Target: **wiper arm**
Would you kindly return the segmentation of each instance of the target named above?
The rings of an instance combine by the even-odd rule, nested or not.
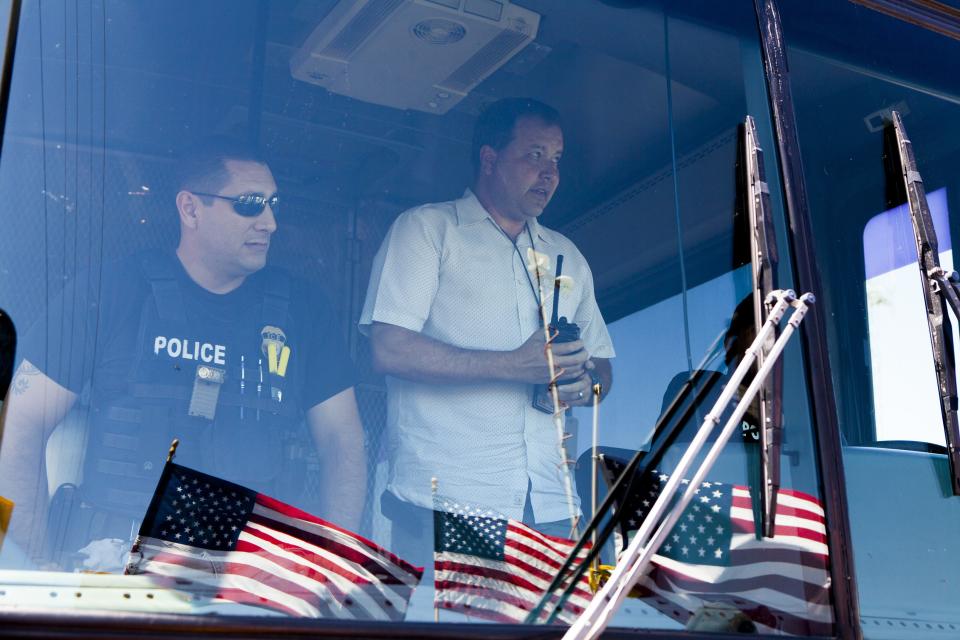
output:
[[[538,603],[530,612],[525,620],[527,624],[539,622],[547,604],[562,585],[566,587],[552,604],[553,610],[546,622],[551,622],[562,609],[566,600],[573,591],[584,572],[589,568],[617,527],[619,514],[603,522],[604,517],[621,496],[631,495],[636,478],[643,477],[660,462],[665,454],[676,440],[693,411],[710,392],[717,381],[717,377],[710,377],[705,381],[701,381],[709,372],[708,368],[723,351],[722,344],[725,332],[721,332],[716,338],[698,367],[694,370],[657,421],[653,430],[653,441],[649,452],[637,451],[607,493],[575,545],[570,551]],[[578,554],[590,540],[594,532],[598,532],[595,543],[582,560],[578,560]],[[674,419],[686,404],[678,419]]]
[[[747,207],[749,213],[755,335],[765,323],[771,310],[770,295],[776,288],[777,248],[771,213],[769,189],[766,181],[762,150],[758,143],[754,119],[748,115],[744,127],[744,137]],[[777,361],[769,377],[760,388],[759,395],[762,488],[760,492],[762,520],[758,529],[767,537],[773,537],[778,492],[780,485],[782,429],[782,361]],[[778,335],[777,327],[757,355],[757,368],[762,367]]]
[[[653,557],[698,491],[727,443],[739,426],[742,418],[789,340],[802,321],[814,297],[809,292],[798,299],[793,291],[777,291],[772,294],[775,305],[729,381],[646,515],[607,581],[564,636],[564,640],[585,640],[599,637],[630,590],[647,570]],[[715,427],[753,366],[758,353],[775,326],[779,325],[789,307],[794,307],[786,326],[767,355],[767,362],[758,370],[691,478],[687,475],[700,455]],[[682,489],[682,495],[674,501]]]
[[[893,110],[892,117],[900,163],[916,244],[929,332],[938,385],[941,413],[944,428],[953,494],[960,495],[960,435],[957,410],[958,400],[955,359],[951,322],[943,307],[944,299],[956,315],[960,318],[960,297],[955,273],[943,271],[939,261],[937,236],[929,209],[921,176],[918,171],[913,151],[899,112]]]

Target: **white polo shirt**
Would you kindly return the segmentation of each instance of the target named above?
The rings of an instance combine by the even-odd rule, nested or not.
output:
[[[493,508],[509,518],[522,519],[529,482],[531,504],[536,522],[551,522],[569,517],[560,466],[561,460],[552,416],[532,408],[532,385],[494,381],[464,384],[421,383],[388,376],[387,447],[391,467],[387,489],[401,499],[432,509],[431,478],[436,477],[443,496]],[[392,226],[374,260],[369,287],[359,326],[365,334],[372,322],[388,323],[418,332],[442,342],[465,349],[507,351],[520,347],[540,326],[534,289],[537,285],[529,236],[522,232],[516,241],[519,253],[469,189],[460,200],[420,206],[402,213]],[[559,313],[580,326],[581,338],[592,357],[613,358],[612,342],[595,300],[592,274],[583,256],[568,238],[533,221],[528,224],[540,262],[548,311],[552,309],[553,277],[557,255],[564,255],[562,275],[570,276],[569,286],[560,293]]]

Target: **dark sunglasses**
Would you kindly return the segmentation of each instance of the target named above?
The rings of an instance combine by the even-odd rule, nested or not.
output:
[[[236,196],[227,196],[216,194],[197,192],[191,192],[196,195],[201,196],[217,198],[231,202],[234,210],[238,214],[245,217],[254,217],[260,215],[263,211],[268,204],[274,214],[278,213],[279,198],[277,192],[269,197],[261,193],[247,193]]]

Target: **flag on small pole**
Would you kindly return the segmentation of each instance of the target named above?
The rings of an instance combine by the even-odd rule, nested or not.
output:
[[[591,518],[595,518],[597,513],[598,493],[598,448],[599,426],[599,405],[602,394],[602,384],[598,381],[592,385],[593,399],[592,424],[592,437],[591,460],[592,465],[591,480]],[[597,532],[595,528],[592,533],[592,545],[596,546],[597,540]],[[599,558],[596,558],[593,564],[593,571],[599,569]]]
[[[213,601],[260,607],[293,616],[348,619],[402,620],[413,591],[422,577],[423,569],[415,567],[372,542],[313,515],[249,489],[174,463],[175,441],[129,557],[125,573],[157,575],[177,579],[178,588]]]
[[[435,499],[435,606],[469,616],[501,622],[521,623],[538,603],[575,541],[543,534],[520,522],[504,518],[489,510],[446,499]],[[587,578],[583,576],[556,617],[568,625],[581,613],[592,596]],[[577,555],[582,559],[589,550],[589,545]]]
[[[432,500],[436,503],[438,492],[438,479],[435,477],[431,477],[431,490]],[[439,607],[437,602],[435,599],[434,604],[434,622],[439,622]]]
[[[631,593],[690,628],[706,610],[717,616],[717,608],[744,615],[762,633],[826,636],[834,635],[830,590],[829,560],[823,507],[815,496],[791,489],[781,489],[773,539],[756,536],[751,494],[747,487],[723,482],[704,482],[698,489],[697,498],[687,508],[653,559],[647,574],[641,577]],[[631,493],[617,503],[620,550],[625,549],[670,476],[654,471],[644,478],[638,478]],[[623,471],[625,463],[610,456],[601,456],[602,471],[609,483]]]

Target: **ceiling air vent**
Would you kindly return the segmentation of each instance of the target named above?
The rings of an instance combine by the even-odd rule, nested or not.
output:
[[[405,0],[383,0],[376,2],[369,2],[363,5],[350,19],[323,50],[320,55],[335,60],[347,61],[360,45],[379,26],[383,23],[386,19]]]
[[[427,19],[415,25],[411,31],[418,38],[432,44],[451,44],[460,40],[466,35],[466,30],[464,26],[458,23],[442,19]]]
[[[498,68],[516,52],[529,42],[529,38],[524,34],[514,31],[502,31],[448,77],[440,83],[440,88],[466,95],[472,88]]]
[[[439,114],[446,113],[475,87],[537,37],[540,15],[500,0],[341,0],[319,24],[291,60],[291,72],[295,78],[323,87],[332,92],[368,102],[403,109],[412,109]]]

